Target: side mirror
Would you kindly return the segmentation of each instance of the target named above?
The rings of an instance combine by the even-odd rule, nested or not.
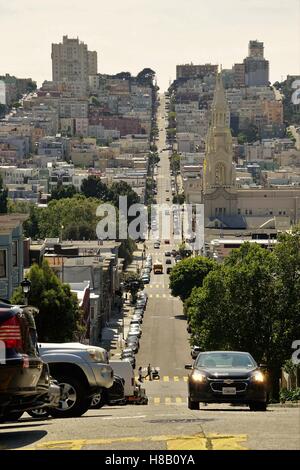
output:
[[[193,367],[192,364],[186,364],[185,367],[185,369],[192,370]]]

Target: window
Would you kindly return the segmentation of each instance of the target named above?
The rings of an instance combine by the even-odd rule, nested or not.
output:
[[[6,250],[0,250],[0,279],[2,278],[6,278],[7,276],[6,256]]]
[[[241,209],[239,207],[238,209],[238,215],[242,214],[241,213]]]
[[[17,267],[18,265],[18,243],[17,241],[13,241],[12,248],[12,255],[13,267]]]

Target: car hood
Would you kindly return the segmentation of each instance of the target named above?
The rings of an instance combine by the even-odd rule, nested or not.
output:
[[[226,369],[222,368],[197,368],[197,370],[202,371],[203,371],[208,378],[216,379],[221,378],[219,379],[225,378],[223,379],[230,378],[247,378],[252,375],[253,371],[254,371],[258,368],[254,367],[252,369],[246,368],[230,368]]]

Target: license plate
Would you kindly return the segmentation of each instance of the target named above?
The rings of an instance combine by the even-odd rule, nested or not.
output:
[[[225,395],[236,395],[236,388],[234,387],[223,387],[222,390],[222,394]]]

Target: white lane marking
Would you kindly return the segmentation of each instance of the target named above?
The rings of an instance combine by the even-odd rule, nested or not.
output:
[[[144,418],[147,416],[145,415],[138,415],[134,416],[129,416],[121,417],[119,415],[117,419],[131,419]],[[117,418],[114,416],[112,417],[105,417],[101,419],[105,420],[114,420]],[[100,419],[101,417],[101,415],[99,415]]]

